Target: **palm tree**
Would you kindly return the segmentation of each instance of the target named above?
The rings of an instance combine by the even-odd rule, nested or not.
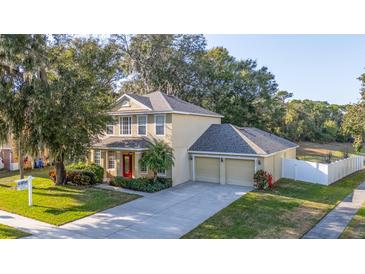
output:
[[[160,141],[154,140],[154,143],[151,144],[149,148],[142,156],[140,160],[140,164],[145,166],[149,169],[154,173],[154,181],[156,182],[157,178],[157,174],[159,170],[166,170],[170,168],[170,167],[174,165],[174,159],[173,150],[168,144],[161,140]]]

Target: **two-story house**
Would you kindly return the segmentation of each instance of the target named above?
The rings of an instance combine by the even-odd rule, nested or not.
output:
[[[139,161],[144,150],[148,149],[149,141],[162,139],[173,148],[175,158],[173,167],[169,170],[161,170],[158,175],[171,177],[175,185],[186,181],[190,179],[189,159],[188,149],[193,142],[198,139],[207,128],[213,124],[220,124],[222,116],[210,111],[157,91],[143,96],[131,94],[125,94],[118,99],[115,107],[110,114],[114,117],[114,123],[106,126],[105,136],[101,139],[99,143],[94,144],[91,156],[94,162],[104,167],[108,176],[117,176],[132,177],[147,176],[152,174],[145,168],[140,166]]]
[[[281,177],[281,158],[295,158],[297,145],[275,135],[251,128],[241,128],[228,124],[220,124],[223,116],[164,93],[158,91],[146,95],[124,94],[117,100],[116,105],[110,114],[114,117],[114,122],[106,126],[105,135],[91,148],[90,160],[104,167],[106,177],[121,176],[128,178],[134,178],[142,176],[153,176],[146,166],[140,166],[139,160],[153,139],[162,139],[174,149],[174,166],[167,170],[160,170],[158,175],[172,178],[174,185],[192,180],[243,185],[253,185],[253,173],[260,168],[270,171],[276,180]]]

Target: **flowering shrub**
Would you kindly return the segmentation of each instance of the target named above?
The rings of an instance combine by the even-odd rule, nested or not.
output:
[[[256,189],[263,190],[268,188],[269,187],[271,188],[273,185],[273,178],[271,174],[263,170],[259,170],[255,173],[254,178],[254,186]]]

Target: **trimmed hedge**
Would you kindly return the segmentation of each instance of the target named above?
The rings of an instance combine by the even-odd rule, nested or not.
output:
[[[66,170],[79,170],[88,171],[94,173],[96,179],[96,183],[101,183],[103,182],[104,170],[102,167],[93,163],[92,164],[88,164],[81,162],[77,163],[71,164],[66,167]]]
[[[97,183],[97,179],[95,173],[87,170],[72,170],[67,172],[67,181],[72,183],[72,184],[85,186],[92,185]]]
[[[158,177],[156,182],[154,182],[153,178],[148,178],[144,177],[133,179],[127,179],[123,177],[117,176],[111,182],[110,180],[110,185],[116,186],[138,191],[149,192],[149,193],[154,192],[160,191],[160,190],[168,188],[172,186],[172,180],[168,178],[162,178]]]

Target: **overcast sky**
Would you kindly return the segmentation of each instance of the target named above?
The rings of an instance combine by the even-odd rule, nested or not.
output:
[[[275,75],[280,89],[294,93],[294,98],[304,99],[323,100],[332,103],[343,104],[356,102],[359,98],[360,81],[356,79],[365,71],[365,35],[206,35],[208,43],[208,47],[222,46],[228,49],[231,55],[236,57],[245,59],[249,58],[257,60],[259,66],[267,66],[271,72]]]

